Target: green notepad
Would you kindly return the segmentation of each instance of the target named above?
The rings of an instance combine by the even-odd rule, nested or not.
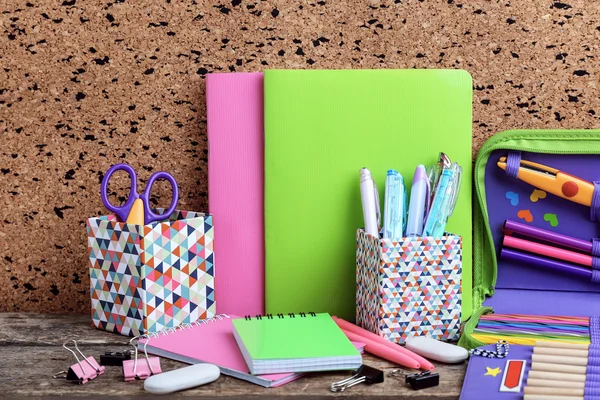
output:
[[[472,238],[471,229],[472,133],[472,81],[468,72],[456,70],[267,70],[265,74],[265,226],[266,256],[266,311],[273,314],[304,311],[325,312],[351,320],[355,318],[355,277],[356,229],[364,226],[359,185],[359,169],[365,167],[371,170],[383,201],[386,170],[395,169],[402,173],[409,190],[416,164],[434,164],[442,151],[462,166],[464,172],[459,200],[446,229],[463,237],[463,319],[469,318],[471,310],[471,260]]]
[[[362,363],[362,358],[360,354],[338,326],[328,314],[303,314],[285,315],[247,319],[233,319],[234,335],[246,362],[252,374],[265,374],[291,372],[304,372],[334,370],[347,370],[359,368]]]

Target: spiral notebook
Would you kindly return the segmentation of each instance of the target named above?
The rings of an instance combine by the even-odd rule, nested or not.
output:
[[[319,371],[356,369],[362,365],[362,358],[360,354],[343,332],[328,314],[301,313],[285,315],[281,314],[233,320],[234,335],[246,363],[252,374]]]
[[[196,323],[184,325],[173,331],[160,332],[151,335],[147,344],[147,351],[152,354],[191,364],[204,363],[211,363],[217,365],[223,374],[257,384],[264,387],[277,387],[303,376],[303,373],[287,373],[259,375],[255,376],[250,374],[239,348],[234,338],[232,320],[235,316],[219,315],[214,318],[196,321]],[[364,343],[353,343],[355,348],[362,352]],[[139,349],[143,350],[144,339],[141,339],[138,344]]]

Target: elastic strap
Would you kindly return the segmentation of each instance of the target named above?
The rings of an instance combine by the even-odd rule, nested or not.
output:
[[[600,238],[593,238],[592,241],[592,268],[595,269],[600,269]]]
[[[600,345],[592,343],[589,348],[588,361],[586,372],[586,379],[584,389],[584,400],[600,400]]]
[[[593,181],[594,187],[593,195],[590,210],[590,217],[591,221],[595,222],[600,221],[600,181]]]
[[[592,276],[591,280],[594,282],[598,282],[600,278],[600,238],[593,238],[592,241]]]
[[[517,180],[521,161],[521,152],[512,150],[508,152],[506,164],[506,174],[513,178]]]
[[[592,259],[592,268],[595,270],[600,270],[600,257],[596,256],[593,256]]]
[[[591,316],[590,319],[589,324],[589,328],[590,340],[592,345],[600,346],[600,317],[598,316]]]
[[[586,370],[586,378],[584,392],[584,400],[600,400],[600,317],[596,316],[592,316],[590,319],[590,324],[589,326],[591,343],[589,347],[588,358],[588,362]],[[594,272],[598,272],[596,269]]]
[[[600,256],[600,238],[593,238],[592,241],[592,255],[595,256]]]

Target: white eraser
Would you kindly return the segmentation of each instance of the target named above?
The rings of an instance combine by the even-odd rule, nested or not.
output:
[[[151,376],[144,381],[144,389],[150,393],[159,394],[164,394],[191,388],[209,383],[218,379],[220,375],[220,369],[216,366],[212,364],[197,364]]]
[[[460,363],[468,358],[469,354],[467,350],[461,347],[426,337],[411,337],[406,339],[406,349],[410,350],[428,359],[434,360],[450,364]]]

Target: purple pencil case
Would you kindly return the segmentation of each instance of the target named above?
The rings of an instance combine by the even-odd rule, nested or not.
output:
[[[577,203],[553,194],[548,190],[542,191],[523,180],[518,169],[527,161],[550,167],[590,182],[600,181],[600,130],[514,130],[496,134],[483,145],[478,154],[474,169],[474,213],[473,314],[464,326],[459,344],[469,349],[486,345],[471,335],[482,315],[490,313],[547,315],[589,317],[591,346],[600,348],[600,266],[600,185],[594,184],[591,206]],[[529,258],[527,252],[503,248],[504,226],[506,220],[572,237],[590,243],[589,252],[593,262],[586,270],[569,270],[563,265],[540,265]],[[500,392],[498,382],[485,384],[490,381],[476,365],[487,362],[472,358],[470,362],[460,400],[514,400],[523,398],[523,389],[519,392]],[[600,391],[593,382],[599,375],[588,373],[584,399],[600,399]],[[594,364],[600,365],[600,360],[590,356],[588,371],[595,370]],[[497,163],[506,156],[506,169],[500,168]],[[567,184],[562,190],[572,196]],[[531,366],[529,360],[526,370]]]

